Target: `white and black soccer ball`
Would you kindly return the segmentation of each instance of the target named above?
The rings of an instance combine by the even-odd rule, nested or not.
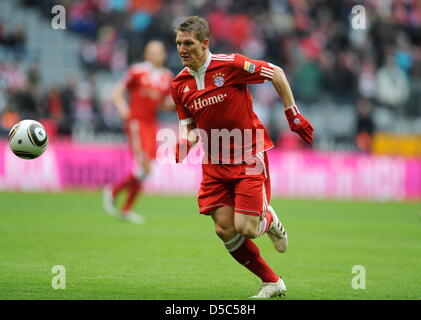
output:
[[[38,157],[44,152],[47,147],[48,143],[48,136],[46,131],[43,125],[36,121],[32,120],[22,120],[11,128],[8,137],[9,145],[14,154],[23,159],[33,159]]]

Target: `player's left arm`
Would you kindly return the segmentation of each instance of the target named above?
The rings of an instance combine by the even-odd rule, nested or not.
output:
[[[195,122],[185,125],[180,124],[181,133],[180,138],[176,145],[174,149],[176,163],[181,163],[187,156],[189,152],[198,141],[199,140],[199,136],[197,131],[197,127]]]
[[[284,72],[280,67],[270,64],[273,69],[273,77],[271,81],[273,85],[280,97],[282,101],[284,106],[284,110],[291,130],[299,134],[302,139],[308,143],[311,143],[313,139],[313,133],[314,129],[310,122],[300,113],[295,103],[294,97],[288,81]]]
[[[231,65],[235,82],[244,84],[255,83],[261,83],[265,81],[271,81],[283,103],[286,116],[291,130],[299,134],[302,139],[309,143],[313,140],[313,128],[309,121],[300,113],[295,103],[294,98],[289,83],[283,70],[279,67],[265,61],[257,60],[253,60],[240,54],[236,54]]]

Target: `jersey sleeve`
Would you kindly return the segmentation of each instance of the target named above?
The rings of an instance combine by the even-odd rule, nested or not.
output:
[[[189,111],[181,102],[175,88],[171,85],[171,93],[175,106],[178,117],[179,120],[182,125],[187,125],[195,122],[194,118],[193,117]]]
[[[275,66],[272,64],[264,61],[258,60],[253,60],[246,57],[240,54],[236,54],[233,62],[234,76],[235,82],[240,83],[261,83],[265,81],[271,81],[273,78],[274,70]]]

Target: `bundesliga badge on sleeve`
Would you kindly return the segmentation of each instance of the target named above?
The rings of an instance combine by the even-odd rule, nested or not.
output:
[[[255,64],[252,63],[248,61],[245,61],[244,66],[244,70],[248,72],[252,73],[254,72],[256,67]]]

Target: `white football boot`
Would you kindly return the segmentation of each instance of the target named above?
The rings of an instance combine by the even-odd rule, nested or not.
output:
[[[135,224],[144,224],[145,220],[144,220],[143,216],[139,215],[132,211],[128,211],[126,212],[122,212],[121,214],[121,218]]]
[[[106,213],[111,216],[116,217],[118,214],[117,210],[115,207],[115,200],[112,194],[112,189],[110,185],[106,185],[103,189],[103,207]]]
[[[276,213],[273,208],[269,205],[268,208],[272,215],[273,219],[270,226],[267,231],[267,233],[274,245],[276,250],[281,253],[283,253],[287,250],[288,246],[288,236],[286,230],[277,216]]]
[[[258,294],[249,298],[269,298],[281,296],[285,296],[287,290],[285,284],[281,278],[275,283],[265,283],[263,282]]]

